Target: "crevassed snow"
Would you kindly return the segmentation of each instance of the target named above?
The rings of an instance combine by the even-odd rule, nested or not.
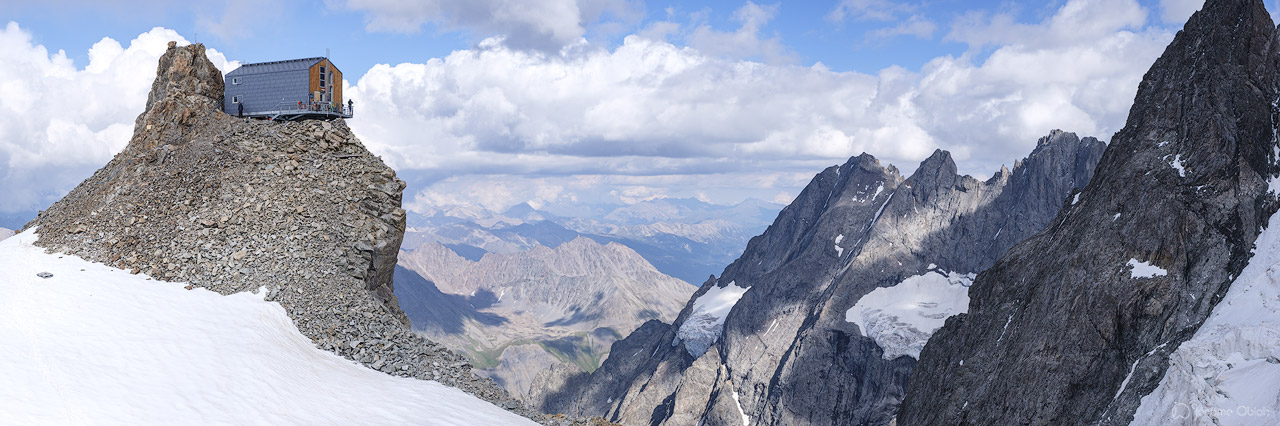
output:
[[[1131,258],[1127,264],[1131,269],[1131,278],[1153,278],[1159,276],[1163,276],[1167,275],[1167,271],[1164,269],[1146,262]]]
[[[723,331],[725,319],[732,308],[748,289],[736,285],[736,281],[731,281],[726,287],[713,287],[694,301],[693,309],[690,315],[678,330],[674,345],[683,340],[686,350],[696,358],[704,354],[709,348],[720,336]]]
[[[481,425],[535,424],[463,392],[438,383],[386,375],[317,348],[299,332],[281,306],[249,292],[225,296],[201,289],[187,291],[182,284],[156,281],[68,255],[50,255],[33,246],[35,231],[27,231],[0,243],[0,381],[0,423],[28,425],[96,424],[101,425],[301,424],[316,425],[372,424]],[[37,278],[38,272],[51,272],[51,279]]]
[[[858,325],[864,334],[874,340],[884,350],[883,358],[889,360],[905,355],[918,359],[920,351],[931,335],[952,315],[967,312],[969,301],[968,290],[976,274],[945,274],[934,270],[920,275],[909,277],[893,287],[877,288],[861,298],[846,313],[846,320]]]
[[[1178,347],[1170,357],[1168,369],[1156,389],[1142,399],[1132,425],[1165,425],[1172,420],[1182,424],[1261,425],[1280,425],[1280,344],[1280,214],[1271,216],[1268,226],[1257,238],[1253,257],[1193,337]]]

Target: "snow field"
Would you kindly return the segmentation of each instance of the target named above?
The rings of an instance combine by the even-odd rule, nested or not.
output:
[[[530,425],[534,423],[453,388],[435,382],[389,376],[316,348],[300,333],[279,304],[262,300],[265,292],[222,295],[202,289],[186,290],[183,284],[157,281],[68,255],[48,254],[31,244],[37,239],[32,230],[0,242],[0,342],[0,424],[45,425],[88,424],[111,425],[183,424],[288,425],[408,424],[429,425]],[[43,280],[36,273],[51,272],[53,276]]]
[[[684,340],[686,350],[696,358],[704,354],[715,341],[721,336],[726,318],[732,308],[748,289],[737,286],[735,281],[731,281],[726,287],[713,287],[695,300],[692,312],[678,330],[676,340],[673,345]]]
[[[968,290],[976,274],[945,274],[934,270],[923,274],[907,278],[895,286],[878,288],[863,296],[846,313],[846,321],[856,324],[866,336],[872,338],[884,350],[883,359],[891,360],[904,355],[918,359],[921,350],[931,335],[944,324],[946,319],[953,315],[966,312],[969,304]]]
[[[1280,214],[1271,216],[1268,226],[1258,237],[1252,259],[1192,338],[1178,347],[1170,357],[1170,365],[1156,389],[1143,398],[1131,424],[1136,425],[1280,425]]]

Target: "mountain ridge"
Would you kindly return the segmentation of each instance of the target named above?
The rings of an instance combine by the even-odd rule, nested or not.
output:
[[[617,242],[600,243],[590,238],[581,236],[552,248],[541,245],[516,253],[487,253],[477,261],[467,260],[440,244],[428,243],[415,250],[401,253],[402,271],[396,271],[402,305],[417,331],[456,350],[465,351],[479,369],[516,395],[526,399],[537,376],[550,368],[564,368],[566,373],[594,370],[607,355],[611,344],[649,319],[673,320],[685,298],[696,289],[661,273],[636,252]]]
[[[1098,175],[1042,232],[1019,245],[973,282],[969,312],[949,319],[924,348],[897,421],[900,425],[1004,422],[1026,424],[1128,424],[1141,400],[1164,377],[1170,353],[1191,337],[1248,262],[1255,239],[1278,203],[1268,189],[1268,177],[1276,175],[1277,62],[1276,29],[1261,1],[1209,0],[1187,23],[1143,78],[1125,127],[1116,134],[1100,162]]]
[[[950,154],[939,150],[920,163],[916,173],[904,178],[893,165],[884,166],[866,153],[818,173],[794,201],[783,210],[764,233],[752,238],[742,256],[700,287],[672,325],[650,321],[613,346],[613,355],[595,373],[568,378],[568,385],[543,396],[543,412],[598,415],[625,424],[739,424],[746,415],[753,424],[832,424],[887,422],[892,417],[914,359],[882,359],[883,349],[846,319],[845,311],[874,288],[889,286],[931,268],[966,273],[982,269],[1022,237],[1042,226],[1062,205],[1076,186],[1088,181],[1104,143],[1055,130],[1012,172],[1004,169],[985,181],[958,175]],[[733,285],[746,289],[723,317],[723,332],[701,356],[678,338],[702,297]],[[845,382],[823,378],[855,376]]]

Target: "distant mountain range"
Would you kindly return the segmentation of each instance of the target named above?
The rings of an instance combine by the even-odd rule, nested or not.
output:
[[[564,216],[534,208],[525,202],[498,213],[475,206],[442,206],[417,213],[410,212],[403,248],[413,250],[427,243],[441,244],[465,259],[477,261],[486,253],[514,253],[542,246],[553,248],[579,237],[586,237],[601,244],[618,243],[632,249],[663,273],[697,285],[736,259],[750,238],[764,230],[783,206],[752,198],[734,205],[716,205],[693,199],[664,198],[628,205],[597,204],[575,207],[576,216]]]
[[[416,250],[401,252],[395,278],[400,306],[411,320],[412,327],[438,342],[467,354],[475,367],[517,395],[527,395],[532,382],[541,371],[558,368],[574,372],[590,372],[597,368],[609,352],[610,345],[650,319],[671,321],[695,287],[661,273],[630,248],[615,242],[602,244],[585,237],[578,237],[551,248],[541,245],[514,253],[487,253],[478,262],[465,258],[449,248],[435,243],[425,243]]]

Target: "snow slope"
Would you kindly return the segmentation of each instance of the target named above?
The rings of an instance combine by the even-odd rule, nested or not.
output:
[[[67,255],[47,254],[32,244],[37,237],[32,230],[0,242],[0,420],[0,424],[47,425],[82,424],[129,424],[343,425],[350,424],[492,425],[535,424],[456,389],[435,382],[388,376],[317,348],[297,330],[280,304],[264,301],[262,294],[241,293],[225,297],[202,289],[186,290],[182,284],[156,281]],[[36,277],[39,272],[53,273],[49,279]]]
[[[1252,259],[1193,337],[1184,343],[1171,355],[1169,368],[1156,389],[1143,398],[1131,425],[1280,425],[1280,213],[1270,217],[1268,226],[1258,237]]]
[[[692,312],[680,327],[677,333],[677,338],[673,346],[683,339],[687,351],[696,358],[704,354],[709,348],[722,334],[726,318],[733,307],[749,288],[738,287],[732,280],[726,287],[713,287],[695,300]]]
[[[976,274],[948,274],[938,271],[931,271],[921,275],[908,277],[896,286],[875,289],[858,300],[846,313],[846,321],[857,324],[864,334],[874,340],[884,351],[882,358],[891,360],[903,355],[918,359],[920,351],[933,333],[944,324],[946,319],[953,315],[966,312],[969,304],[968,290]]]
[[[0,241],[2,241],[14,235],[14,231],[13,231],[9,229],[0,227]]]

